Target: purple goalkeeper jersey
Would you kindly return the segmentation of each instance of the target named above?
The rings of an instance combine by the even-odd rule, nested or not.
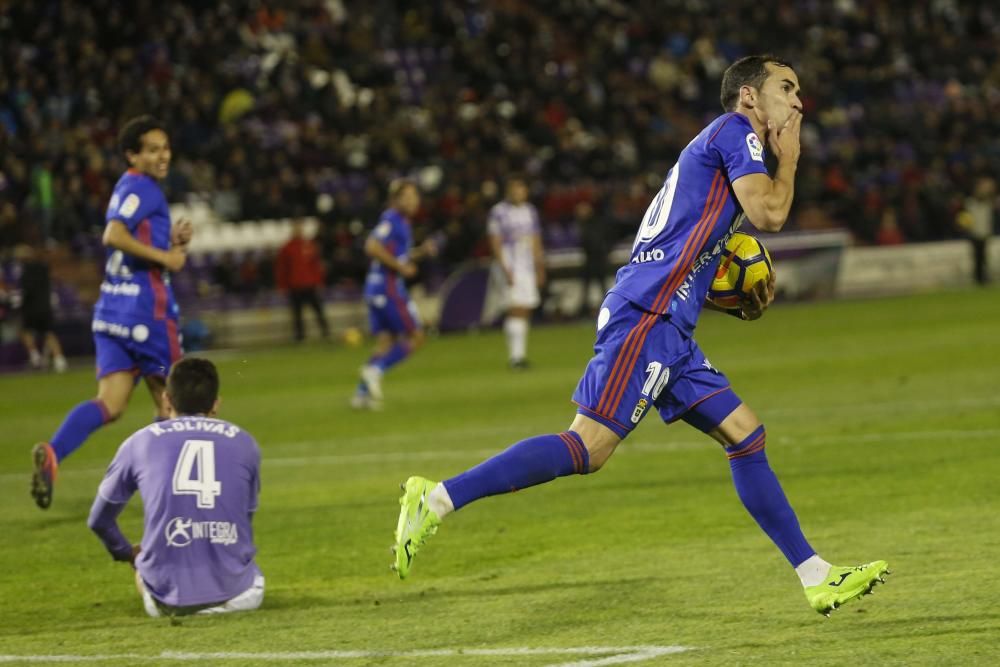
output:
[[[716,119],[687,145],[668,174],[662,187],[647,209],[634,243],[629,263],[618,271],[615,286],[610,290],[650,312],[667,315],[678,328],[688,335],[692,334],[726,242],[742,223],[742,210],[732,191],[732,183],[743,176],[756,173],[766,174],[763,144],[746,117],[736,113],[727,113]]]
[[[130,325],[169,318],[176,320],[179,314],[167,271],[160,266],[109,247],[106,254],[105,276],[100,288],[101,294],[95,306],[94,317],[100,322]],[[121,176],[114,188],[106,214],[106,222],[121,221],[136,239],[145,244],[163,250],[170,250],[171,224],[169,208],[161,189],[153,177],[131,169]]]
[[[136,567],[151,595],[165,605],[186,607],[226,601],[250,588],[257,573],[251,519],[258,503],[260,454],[256,441],[239,427],[221,420],[198,416],[187,416],[150,425],[134,434],[120,446],[100,486],[95,507],[102,502],[124,505],[138,489],[144,505],[144,531]]]

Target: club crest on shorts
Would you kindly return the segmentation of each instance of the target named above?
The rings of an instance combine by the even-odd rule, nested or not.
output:
[[[647,399],[641,398],[637,403],[633,411],[631,418],[632,423],[638,424],[642,417],[648,405]]]

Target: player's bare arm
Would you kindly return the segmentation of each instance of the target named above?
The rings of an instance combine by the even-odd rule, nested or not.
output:
[[[176,246],[167,251],[164,251],[144,243],[135,238],[129,231],[125,223],[119,220],[112,220],[106,225],[102,240],[103,244],[138,258],[161,265],[171,271],[179,271],[184,267],[186,260],[186,254],[184,248],[180,246]]]
[[[794,109],[783,125],[775,131],[772,126],[768,133],[769,146],[778,159],[778,166],[773,179],[763,174],[749,174],[740,178],[733,182],[733,189],[740,204],[750,221],[757,229],[770,232],[780,231],[786,221],[794,196],[794,179],[800,152],[800,131],[802,114]]]
[[[539,286],[544,285],[546,278],[546,274],[544,254],[544,249],[542,241],[541,234],[537,233],[533,237],[533,247],[534,261],[536,276],[536,280]]]
[[[366,242],[364,247],[367,255],[392,270],[407,278],[411,278],[415,276],[417,272],[417,268],[412,262],[399,260],[386,248],[384,244],[373,238],[369,238]]]
[[[511,268],[504,262],[502,248],[502,240],[500,235],[496,234],[490,234],[489,239],[492,253],[495,260],[501,267],[505,275],[508,285],[513,285],[513,274]]]
[[[418,261],[425,258],[435,257],[438,253],[438,244],[432,239],[427,239],[409,253],[409,257],[411,261]]]

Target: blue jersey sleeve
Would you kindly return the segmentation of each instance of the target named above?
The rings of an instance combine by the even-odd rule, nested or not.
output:
[[[736,119],[729,119],[718,131],[710,141],[709,149],[717,154],[727,175],[727,179],[731,183],[743,176],[755,173],[768,174],[764,161],[764,147],[758,135],[744,123],[734,122]]]
[[[382,217],[378,222],[369,235],[369,239],[373,239],[384,245],[388,246],[394,234],[394,227],[392,221],[386,217]]]
[[[110,464],[104,477],[99,487],[99,496],[110,503],[119,504],[124,504],[130,499],[137,489],[137,483],[132,464],[131,448],[132,438],[123,443]]]
[[[154,188],[143,182],[139,181],[132,185],[123,188],[112,196],[106,215],[106,222],[118,220],[124,223],[130,231],[134,232],[138,225],[161,205],[161,197]]]

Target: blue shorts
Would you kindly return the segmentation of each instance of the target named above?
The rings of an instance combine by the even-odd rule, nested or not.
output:
[[[378,294],[366,296],[371,334],[377,334],[384,331],[394,334],[406,334],[413,333],[422,327],[416,305],[407,296]]]
[[[135,377],[156,376],[166,377],[172,365],[181,358],[182,353],[176,320],[168,319],[132,324],[113,323],[96,318],[91,322],[96,350],[96,374],[98,379],[116,372],[131,371]]]
[[[655,406],[665,422],[670,423],[682,418],[706,432],[717,426],[721,419],[739,404],[726,376],[711,365],[695,342],[674,326],[668,317],[645,311],[621,296],[612,293],[608,295],[600,309],[595,353],[573,395],[579,413],[597,420],[623,439],[636,427],[651,407]],[[715,396],[710,415],[698,415],[696,406]]]

